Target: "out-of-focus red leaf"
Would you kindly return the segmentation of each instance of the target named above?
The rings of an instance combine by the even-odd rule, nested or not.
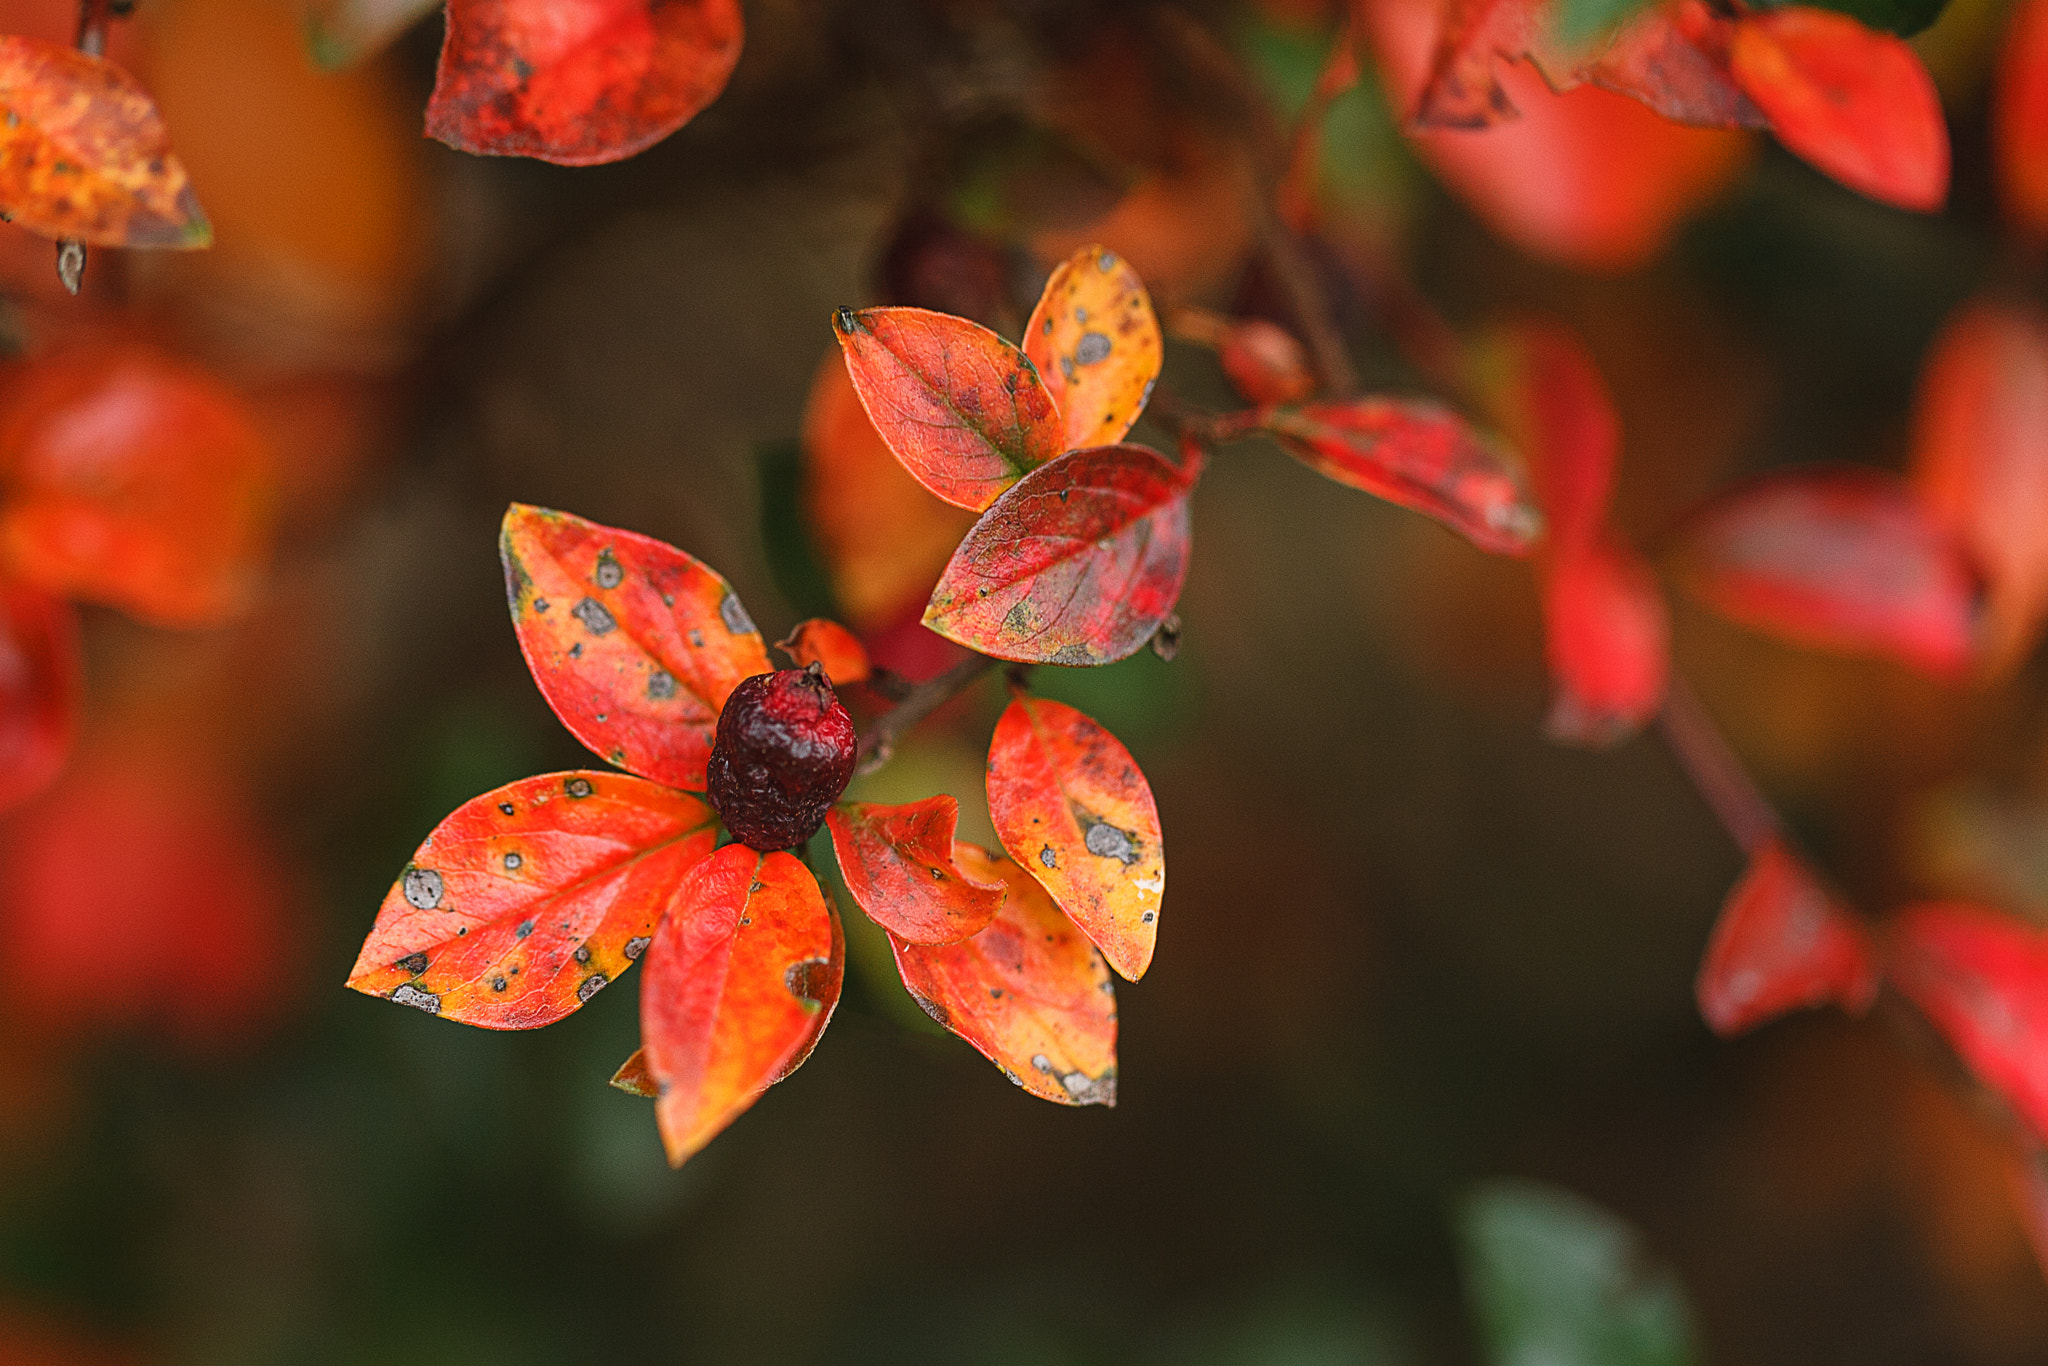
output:
[[[1481,353],[1482,381],[1504,433],[1526,458],[1547,529],[1547,547],[1559,555],[1580,551],[1600,539],[1614,483],[1621,436],[1619,418],[1605,382],[1583,344],[1565,328],[1547,323],[1524,323],[1501,329]]]
[[[790,657],[798,668],[818,663],[836,688],[864,681],[871,675],[872,668],[867,652],[857,637],[836,622],[822,618],[813,618],[800,623],[777,647]]]
[[[1229,382],[1245,399],[1260,405],[1293,404],[1310,397],[1318,385],[1304,347],[1290,332],[1262,318],[1233,319],[1220,338],[1219,360]]]
[[[1026,327],[1024,348],[1062,416],[1062,450],[1109,446],[1121,441],[1140,416],[1161,368],[1164,342],[1149,297],[1136,272],[1123,258],[1096,244],[1079,249],[1052,272]]]
[[[26,584],[0,578],[0,809],[11,807],[44,788],[61,771],[76,735],[82,690],[82,664],[75,613],[66,602]]]
[[[952,944],[980,933],[1001,907],[1004,895],[999,881],[973,878],[953,862],[959,804],[952,796],[942,795],[900,806],[848,802],[834,807],[826,819],[848,891],[869,917],[900,940],[927,945]]]
[[[1326,477],[1435,518],[1491,554],[1525,555],[1542,528],[1542,518],[1531,502],[1520,468],[1462,417],[1434,402],[1371,397],[1276,410],[1264,415],[1264,425],[1290,454]]]
[[[935,1020],[991,1059],[1011,1080],[1034,1095],[1060,1103],[1114,1105],[1116,1085],[1115,1043],[1117,1025],[1113,981],[1101,955],[1054,905],[1043,887],[1015,863],[961,842],[952,857],[975,876],[1006,887],[998,916],[970,940],[941,946],[921,946],[891,935],[899,971],[910,995]]]
[[[1999,55],[1992,113],[1992,140],[1998,191],[2006,219],[2020,235],[2037,244],[2048,240],[2048,0],[2021,0],[2014,8]]]
[[[684,874],[712,853],[717,817],[703,801],[654,783],[614,773],[572,772],[530,777],[474,798],[446,818],[421,846],[387,895],[347,982],[352,989],[466,1023],[498,1029],[538,1028],[572,1013],[639,959]]]
[[[1654,717],[1662,703],[1668,676],[1668,614],[1651,569],[1634,551],[1613,541],[1598,541],[1561,551],[1547,560],[1543,570],[1543,609],[1546,631],[1546,656],[1556,692],[1545,728],[1554,739],[1574,744],[1603,748],[1629,736]]]
[[[528,666],[557,717],[588,747],[617,766],[670,786],[701,791],[719,711],[738,682],[771,669],[760,635],[730,586],[705,564],[661,541],[566,514],[514,503],[504,517],[500,543],[513,622]]]
[[[1099,947],[1112,967],[1130,981],[1142,976],[1152,959],[1165,883],[1162,831],[1149,785],[1124,746],[1090,717],[1060,702],[1024,695],[1014,699],[997,723],[988,755],[987,788],[991,818],[1006,851],[1050,892],[1061,910]]]
[[[832,910],[807,868],[788,852],[762,854],[732,843],[701,863],[686,878],[648,953],[641,998],[644,1063],[657,1095],[657,1118],[670,1163],[679,1167],[804,1055],[836,1006],[844,953]]]
[[[1066,449],[1061,413],[1029,357],[995,333],[965,319],[921,309],[896,307],[838,311],[835,326],[853,384],[882,439],[917,480],[945,501],[977,511],[984,510],[1020,478]]]
[[[2032,642],[2048,609],[2048,394],[2048,317],[2021,305],[1977,303],[1957,314],[1938,336],[1922,370],[1916,410],[1913,479],[1915,490],[1936,520],[1952,532],[1973,557],[1986,580],[1985,654],[1993,666],[2014,664]]]
[[[1848,15],[1802,5],[1748,13],[1736,23],[1730,47],[1730,67],[1743,92],[1766,114],[1777,137],[1791,151],[1852,190],[1897,207],[1930,212],[1939,209],[1947,196],[1950,162],[1947,128],[1934,82],[1912,47],[1896,37],[1870,30]]]
[[[153,100],[131,76],[108,61],[41,38],[0,36],[0,209],[11,222],[49,238],[70,238],[105,246],[195,248],[210,245],[211,233]]]
[[[1199,469],[1176,466],[1147,447],[1120,445],[1070,453],[1026,476],[992,505],[961,543],[935,589],[923,619],[926,626],[959,644],[1002,659],[1069,665],[1097,665],[1124,658],[1143,646],[1176,605],[1187,570],[1190,546],[1188,497]]]
[[[1890,928],[1886,965],[1887,977],[1940,1029],[1966,1065],[1985,1084],[2002,1095],[2037,1136],[2048,1136],[2048,1071],[2040,1063],[2048,1053],[2048,936],[1995,911],[1965,903],[1930,903],[1903,910]]]
[[[721,94],[742,49],[743,21],[737,0],[449,0],[443,48],[425,120],[428,134],[459,150],[480,154],[527,156],[566,165],[586,165],[626,159],[672,134]]]
[[[1794,470],[1758,479],[1714,502],[1696,518],[1687,535],[1680,573],[1690,592],[1729,618],[1809,647],[1888,656],[1939,677],[1952,677],[1967,669],[1975,644],[1976,589],[1959,548],[1898,479],[1871,469]]]
[[[1734,1036],[1790,1011],[1834,1003],[1853,1013],[1863,1013],[1874,1000],[1879,978],[1876,954],[1868,933],[1854,916],[1834,902],[1810,871],[1775,837],[1756,850],[1745,873],[1728,895],[1716,922],[1695,982],[1695,995],[1703,1019],[1718,1036]]]
[[[57,593],[103,602],[160,625],[215,625],[247,605],[268,556],[272,529],[273,457],[241,398],[211,376],[139,344],[95,344],[62,351],[28,363],[0,395],[0,547],[15,573]]]

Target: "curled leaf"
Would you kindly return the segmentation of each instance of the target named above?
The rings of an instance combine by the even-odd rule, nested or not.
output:
[[[1868,1009],[1879,987],[1875,949],[1860,922],[1832,899],[1809,870],[1775,837],[1758,849],[1720,911],[1697,976],[1695,994],[1702,1017],[1715,1033],[1728,1038],[1791,1011],[1833,1003],[1857,1015]]]
[[[778,646],[799,668],[818,663],[836,688],[865,681],[873,671],[870,660],[859,639],[844,627],[829,619],[813,618],[800,623]]]
[[[1063,418],[1063,451],[1110,445],[1120,442],[1139,418],[1163,361],[1163,339],[1150,300],[1137,274],[1126,260],[1102,247],[1090,245],[1074,253],[1053,271],[1026,327],[1024,347]]]
[[[999,914],[973,938],[947,945],[919,945],[890,936],[905,988],[933,1019],[972,1045],[1029,1093],[1060,1103],[1114,1105],[1116,1086],[1115,1044],[1117,1023],[1113,981],[1100,953],[1055,906],[1043,887],[1015,863],[962,842],[954,847],[953,859],[975,877],[1003,886]]]
[[[75,612],[65,601],[19,581],[0,580],[0,809],[13,806],[44,788],[61,771],[75,738],[83,691],[82,664]]]
[[[641,1048],[635,1050],[615,1072],[608,1084],[630,1094],[652,1099],[658,1096],[657,1087],[647,1069],[645,1050]]]
[[[576,1010],[641,957],[685,873],[712,853],[717,820],[706,803],[663,786],[617,773],[569,772],[527,778],[470,800],[444,820],[421,846],[387,896],[347,982],[352,989],[485,1028],[518,1029],[547,1025]]]
[[[1965,903],[1931,903],[1902,911],[1891,927],[1886,969],[1889,979],[1936,1025],[1977,1079],[2003,1096],[2038,1137],[2048,1136],[2048,1073],[2040,1064],[2048,1052],[2048,935],[1990,910]]]
[[[958,816],[958,802],[946,794],[903,806],[845,802],[833,808],[826,819],[848,891],[869,917],[899,939],[915,944],[951,944],[977,934],[1001,908],[1003,895],[999,882],[969,877],[954,861],[954,837]]]
[[[554,712],[577,738],[610,763],[671,786],[702,791],[719,710],[739,681],[771,670],[760,634],[726,581],[702,563],[662,541],[555,512],[514,503],[504,517],[500,543],[513,622],[528,666]]]
[[[1095,721],[1066,704],[1026,695],[1015,698],[996,724],[988,756],[987,789],[991,818],[1007,852],[1049,891],[1062,911],[1099,947],[1112,967],[1129,980],[1140,979],[1152,959],[1165,883],[1162,830],[1149,785],[1124,746]]]
[[[657,1119],[671,1165],[680,1166],[799,1061],[836,1005],[844,953],[830,908],[810,873],[796,857],[782,852],[763,854],[733,843],[705,860],[687,876],[649,951],[641,997],[644,1063],[657,1095]]]

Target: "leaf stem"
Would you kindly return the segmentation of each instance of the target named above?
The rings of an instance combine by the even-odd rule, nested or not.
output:
[[[942,673],[911,688],[895,705],[875,719],[858,739],[856,775],[871,773],[884,766],[892,756],[897,741],[939,707],[965,690],[1000,662],[988,655],[974,654]]]
[[[1747,855],[1753,855],[1763,844],[1783,831],[1782,821],[1725,740],[1705,708],[1682,677],[1675,674],[1670,679],[1665,702],[1657,720],[1660,731],[1673,754],[1737,846]]]

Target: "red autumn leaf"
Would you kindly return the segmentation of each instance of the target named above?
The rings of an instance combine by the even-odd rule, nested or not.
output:
[[[857,637],[838,623],[822,618],[813,618],[800,623],[778,646],[799,668],[818,663],[836,688],[864,681],[871,676],[872,668],[867,652]]]
[[[130,75],[108,61],[41,38],[0,36],[0,213],[17,225],[52,239],[70,238],[105,246],[195,248],[210,245],[211,233],[153,100]]]
[[[1026,695],[1014,699],[997,723],[988,755],[987,788],[991,819],[1007,852],[1049,891],[1062,911],[1093,941],[1116,971],[1134,982],[1143,975],[1152,958],[1165,883],[1162,831],[1149,785],[1124,746],[1095,721],[1066,704]]]
[[[203,372],[139,344],[100,344],[68,350],[28,363],[0,395],[0,551],[16,573],[52,591],[110,604],[146,620],[174,626],[214,625],[242,608],[251,597],[269,552],[274,469],[270,450],[240,397]]]
[[[565,514],[514,503],[504,518],[500,543],[513,621],[528,667],[557,716],[587,747],[621,768],[672,786],[701,792],[719,711],[738,682],[771,669],[760,634],[726,581],[698,560],[660,541]]]
[[[957,643],[1004,660],[1095,666],[1124,658],[1142,647],[1176,606],[1187,569],[1190,547],[1188,496],[1199,468],[1177,467],[1147,447],[1120,445],[1070,453],[1026,476],[992,505],[963,540],[934,590],[923,624]]]
[[[1857,919],[1833,901],[1814,876],[1775,837],[1759,848],[1720,911],[1699,970],[1694,992],[1703,1018],[1716,1035],[1733,1036],[1790,1011],[1834,1003],[1853,1013],[1863,1013],[1874,1000],[1878,984],[1877,958],[1869,936]]]
[[[1543,524],[1529,497],[1520,471],[1507,456],[1458,415],[1434,402],[1368,398],[1274,410],[1264,416],[1264,426],[1289,453],[1326,477],[1435,518],[1490,554],[1526,554]]]
[[[1290,332],[1262,318],[1234,319],[1223,332],[1217,354],[1228,381],[1248,401],[1263,405],[1299,403],[1313,394],[1318,384],[1304,347]]]
[[[1426,81],[1414,103],[1410,121],[1415,127],[1478,130],[1515,115],[1517,109],[1495,74],[1496,62],[1514,62],[1529,56],[1546,40],[1548,0],[1449,0],[1441,9],[1441,27]]]
[[[1985,650],[1989,660],[2010,665],[2028,650],[2048,610],[2048,531],[2041,514],[2048,506],[2048,449],[2041,436],[2048,428],[2048,319],[2027,306],[1977,303],[1957,314],[1939,335],[1923,367],[1916,408],[1913,485],[1930,514],[1967,548],[1986,580]]]
[[[1140,417],[1163,361],[1163,340],[1149,297],[1129,262],[1099,246],[1087,246],[1074,253],[1053,271],[1026,327],[1024,348],[1062,416],[1062,450],[1091,448],[1119,443]]]
[[[919,308],[839,309],[834,322],[850,377],[875,427],[906,469],[943,500],[978,512],[987,508],[1010,486],[1066,449],[1062,417],[1041,377],[1025,354],[995,333],[966,319]]]
[[[999,915],[970,940],[939,946],[914,945],[892,935],[891,942],[905,987],[928,1015],[991,1059],[1011,1080],[1034,1095],[1060,1103],[1115,1105],[1116,1007],[1112,979],[1101,955],[1054,905],[1044,889],[1016,864],[961,842],[952,856],[975,876],[1004,885]]]
[[[1610,540],[1559,551],[1544,567],[1542,600],[1546,631],[1546,654],[1556,693],[1545,727],[1553,739],[1602,748],[1622,740],[1653,718],[1661,706],[1668,677],[1668,614],[1650,567],[1634,551]]]
[[[1481,355],[1482,387],[1487,391],[1503,431],[1526,458],[1548,533],[1549,551],[1564,555],[1592,545],[1601,536],[1614,484],[1621,437],[1619,418],[1604,379],[1580,341],[1563,327],[1530,322],[1503,329]]]
[[[82,664],[75,612],[65,601],[24,583],[0,579],[0,808],[12,807],[43,788],[58,775],[69,753],[76,733],[82,694]]]
[[[1977,592],[1959,549],[1897,479],[1871,469],[1794,470],[1758,479],[1718,500],[1697,517],[1686,538],[1681,577],[1694,596],[1735,621],[1812,648],[1888,656],[1937,676],[1955,676],[1968,666],[1973,648]]]
[[[642,954],[684,874],[712,853],[717,819],[705,802],[657,784],[615,773],[570,772],[526,778],[470,800],[444,820],[420,848],[387,895],[347,983],[353,989],[466,1023],[497,1029],[535,1028],[562,1019],[619,976]]]
[[[645,1069],[657,1093],[657,1118],[670,1163],[679,1167],[802,1058],[836,1005],[844,954],[833,912],[807,868],[788,852],[762,854],[733,843],[702,862],[688,875],[654,938],[642,983],[641,1012]]]
[[[834,807],[826,819],[848,891],[869,917],[900,940],[929,945],[956,943],[980,932],[1003,905],[1001,884],[972,878],[952,861],[959,806],[953,796],[941,795],[899,806],[847,802]]]
[[[1950,157],[1947,129],[1935,84],[1913,49],[1899,38],[1868,29],[1848,15],[1817,8],[1790,6],[1745,15],[1737,22],[1730,46],[1730,68],[1740,88],[1769,118],[1773,132],[1788,149],[1844,185],[1870,197],[1908,210],[1939,210],[1947,195]]]
[[[2013,10],[1998,60],[1992,111],[1992,145],[1999,197],[2007,220],[2023,238],[2037,244],[2048,239],[2048,0],[2020,0]]]
[[[1731,71],[1729,53],[1737,21],[1714,12],[1703,0],[1670,0],[1642,9],[1585,70],[1585,79],[1602,88],[1631,97],[1668,119],[1699,128],[1767,128],[1770,121],[1741,90]]]
[[[615,161],[634,155],[673,133],[721,94],[742,49],[743,19],[736,0],[449,0],[443,46],[425,122],[428,134],[460,150],[478,154],[527,156],[564,165],[587,165]]]
[[[2048,1053],[2048,935],[1993,911],[1963,903],[1932,903],[1909,908],[1897,917],[1890,930],[1886,969],[1890,980],[1935,1024],[1977,1078],[2003,1096],[2037,1136],[2048,1136],[2048,1071],[2040,1063]]]

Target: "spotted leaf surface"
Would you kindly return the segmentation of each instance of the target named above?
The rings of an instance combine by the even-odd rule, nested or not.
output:
[[[585,745],[617,766],[671,786],[702,791],[719,710],[738,682],[771,669],[761,637],[731,588],[719,575],[689,555],[653,538],[604,526],[567,514],[514,504],[503,519],[501,549],[513,622],[528,666],[556,715]]]
[[[1953,676],[1968,666],[1974,642],[1975,585],[1958,548],[1897,479],[1874,470],[1800,470],[1759,479],[1715,502],[1696,519],[1685,539],[1681,564],[1682,579],[1694,596],[1735,621],[1809,647],[1887,656],[1937,676]]]
[[[55,592],[111,605],[154,623],[172,626],[216,625],[245,607],[258,585],[270,553],[275,480],[274,455],[241,397],[205,372],[142,344],[88,344],[31,361],[0,399],[0,551],[15,573]]]
[[[1010,704],[995,727],[988,758],[987,788],[991,817],[1006,851],[1050,892],[1061,910],[1093,941],[1116,971],[1132,981],[1142,976],[1152,959],[1165,883],[1162,832],[1149,784],[1123,745],[1098,723],[1070,706],[1047,699],[1021,695]]]
[[[0,36],[0,209],[12,223],[51,238],[71,238],[103,246],[194,248],[210,245],[211,233],[153,100],[132,77],[111,62],[44,39]]]
[[[527,156],[568,166],[610,162],[634,155],[676,131],[721,94],[742,49],[743,23],[737,0],[449,0],[444,41],[427,117],[427,133],[459,150],[480,154]]]
[[[826,817],[839,865],[853,898],[868,916],[900,940],[926,945],[955,943],[976,934],[996,915],[1004,900],[1000,881],[971,877],[954,862],[954,838],[958,817],[958,802],[947,794],[904,805],[842,803]]]
[[[1885,968],[1890,979],[1943,1033],[1968,1068],[1985,1084],[2002,1095],[2037,1136],[2048,1136],[2048,1071],[2040,1063],[2048,1053],[2048,935],[1988,909],[1964,903],[1932,903],[1907,909],[1892,924]]]
[[[1080,449],[1119,443],[1138,419],[1161,369],[1164,342],[1151,302],[1137,274],[1123,258],[1099,246],[1087,246],[1060,264],[1049,278],[1027,326],[1023,348],[1044,381],[1063,419],[1062,449]]]
[[[989,508],[960,544],[935,589],[923,619],[927,627],[963,645],[1004,660],[1094,666],[1121,659],[1141,648],[1175,607],[1185,578],[1190,550],[1189,497],[1198,469],[1176,466],[1147,447],[1125,445],[1073,452],[1027,476]]]
[[[919,308],[840,309],[834,323],[852,382],[877,431],[907,470],[942,500],[976,511],[987,509],[1009,486],[1065,449],[1061,415],[1038,372],[1024,353],[990,330],[962,318]]]
[[[716,820],[706,803],[659,785],[616,773],[570,771],[524,779],[473,799],[449,815],[418,850],[387,896],[347,983],[354,989],[470,1024],[499,1029],[534,1028],[562,1019],[618,977],[641,956],[685,873],[709,855],[716,838]]]
[[[1810,871],[1775,838],[1760,847],[1722,907],[1697,976],[1695,994],[1703,1018],[1714,1032],[1727,1038],[1789,1012],[1834,1003],[1855,1014],[1866,1010],[1875,998],[1879,976],[1874,946],[1859,921],[1831,898]]]
[[[736,843],[720,850],[690,873],[650,951],[640,1002],[646,1072],[657,1094],[657,1118],[669,1160],[678,1167],[804,1057],[835,1005],[843,972],[843,945],[830,907],[807,868],[787,852],[761,854]]]
[[[824,618],[813,618],[800,623],[778,646],[798,668],[818,663],[836,688],[864,681],[871,676],[872,666],[864,646],[852,632],[835,622]]]
[[[1506,455],[1455,413],[1434,403],[1371,397],[1344,402],[1274,410],[1265,416],[1264,425],[1290,454],[1330,479],[1432,517],[1492,554],[1525,555],[1542,528],[1542,518],[1533,504],[1521,472]]]
[[[1546,729],[1553,739],[1600,748],[1620,742],[1652,719],[1662,704],[1669,672],[1669,629],[1667,608],[1650,567],[1639,554],[1617,542],[1601,541],[1561,551],[1545,560],[1542,583],[1542,605],[1546,634],[1546,655],[1555,691]]]
[[[0,809],[12,806],[46,786],[60,772],[76,734],[82,694],[82,665],[75,612],[65,601],[22,582],[0,580]]]
[[[1117,1012],[1112,977],[1101,955],[1053,903],[1043,887],[1015,863],[963,842],[955,847],[953,859],[974,876],[1004,887],[999,914],[971,939],[947,945],[919,945],[891,935],[897,964],[908,992],[933,1019],[975,1047],[1029,1093],[1066,1105],[1115,1104]]]

